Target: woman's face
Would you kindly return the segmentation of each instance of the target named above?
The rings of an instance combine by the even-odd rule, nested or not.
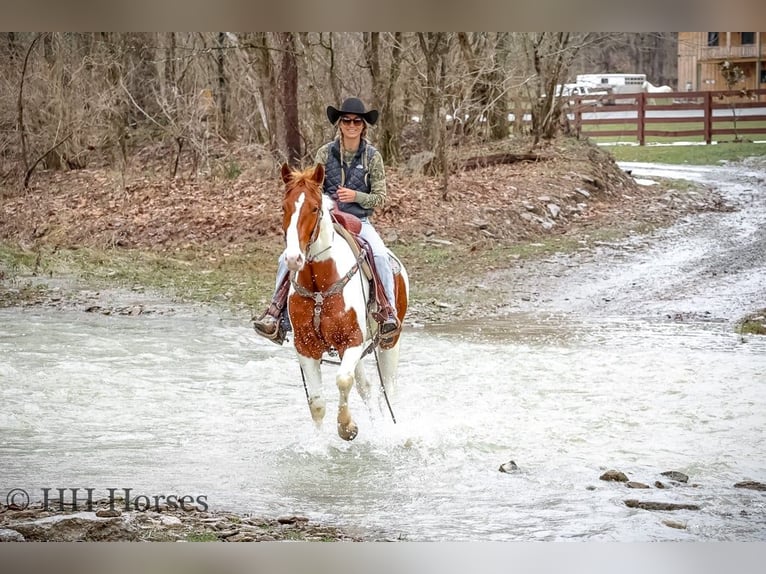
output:
[[[354,114],[344,114],[339,121],[341,131],[344,137],[354,138],[360,136],[364,128],[364,120],[360,117]]]

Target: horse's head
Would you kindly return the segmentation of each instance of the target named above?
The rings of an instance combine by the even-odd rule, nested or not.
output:
[[[324,167],[320,164],[303,172],[290,169],[287,164],[282,164],[281,173],[286,189],[283,201],[283,228],[286,243],[285,254],[285,261],[290,271],[298,271],[302,269],[307,260],[308,249],[317,238],[319,233],[322,214]]]

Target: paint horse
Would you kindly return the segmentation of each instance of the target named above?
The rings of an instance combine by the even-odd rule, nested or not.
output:
[[[334,349],[341,359],[336,378],[339,395],[337,430],[340,437],[350,441],[356,437],[358,430],[349,410],[349,394],[355,383],[360,395],[369,408],[372,389],[365,375],[362,359],[375,340],[378,326],[370,313],[371,286],[362,269],[362,256],[357,256],[347,240],[336,230],[331,215],[332,200],[321,191],[325,168],[320,164],[301,172],[292,170],[285,164],[280,171],[286,188],[283,203],[283,227],[286,245],[284,256],[292,280],[288,300],[288,311],[294,334],[294,344],[302,372],[310,411],[315,424],[319,429],[325,416],[326,404],[323,396],[320,366],[323,354]],[[399,333],[376,353],[385,398],[394,391],[399,354]],[[406,312],[409,287],[408,277],[404,266],[394,258],[399,269],[394,278],[397,317],[402,321]]]

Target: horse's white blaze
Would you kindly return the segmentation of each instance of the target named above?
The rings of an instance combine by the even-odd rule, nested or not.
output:
[[[285,257],[285,261],[290,271],[299,271],[304,262],[303,254],[300,248],[300,243],[298,233],[298,223],[300,212],[305,201],[305,194],[301,193],[295,202],[294,210],[285,234],[286,244],[284,253]]]

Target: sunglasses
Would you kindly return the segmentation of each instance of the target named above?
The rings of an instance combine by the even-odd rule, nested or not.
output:
[[[342,117],[340,120],[344,125],[361,125],[364,121],[363,119],[359,118]]]

